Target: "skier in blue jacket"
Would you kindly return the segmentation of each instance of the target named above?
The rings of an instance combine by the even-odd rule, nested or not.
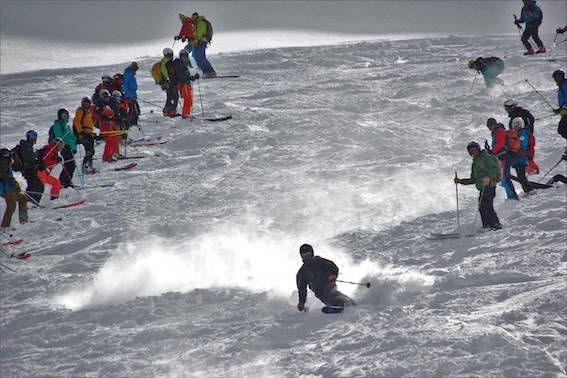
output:
[[[558,87],[558,108],[553,110],[555,114],[560,114],[562,117],[559,123],[558,129],[558,133],[566,139],[567,139],[567,81],[565,77],[565,72],[561,69],[554,71],[552,75]]]
[[[536,4],[536,0],[523,0],[524,6],[521,11],[521,17],[514,22],[519,28],[521,23],[525,23],[526,25],[524,32],[522,35],[521,40],[528,51],[523,55],[534,55],[534,50],[528,40],[532,37],[538,47],[538,51],[535,53],[545,53],[546,51],[545,47],[538,34],[538,29],[542,22],[542,13],[540,8]]]
[[[137,94],[136,92],[138,87],[136,77],[136,72],[139,68],[138,63],[134,61],[130,66],[125,69],[124,74],[124,82],[122,88],[125,94],[126,100],[128,104],[128,121],[129,125],[137,125],[138,117],[140,113],[140,109],[139,105],[137,101]]]
[[[516,157],[512,158],[511,166],[515,169],[517,173],[517,177],[523,189],[526,194],[533,194],[534,189],[532,185],[528,180],[526,176],[526,168],[528,165],[528,158],[527,154],[529,138],[528,137],[528,130],[524,126],[524,122],[521,117],[517,117],[512,120],[512,127],[516,132],[520,141],[520,148],[519,152]]]

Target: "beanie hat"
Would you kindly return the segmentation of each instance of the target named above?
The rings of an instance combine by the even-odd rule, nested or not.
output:
[[[512,128],[517,127],[515,126],[520,126],[520,128],[523,128],[525,125],[524,121],[521,117],[517,117],[513,119],[511,124]]]
[[[496,125],[497,125],[497,121],[493,118],[489,118],[487,121],[487,126]]]
[[[179,19],[182,21],[188,17],[183,13],[179,12],[181,13],[178,13]]]

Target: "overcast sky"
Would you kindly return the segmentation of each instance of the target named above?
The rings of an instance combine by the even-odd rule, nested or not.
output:
[[[455,0],[441,1],[202,1],[23,1],[0,0],[0,36],[32,37],[72,41],[113,42],[138,42],[176,34],[180,27],[177,12],[190,14],[195,11],[205,15],[213,24],[215,32],[226,32],[243,29],[263,29],[314,30],[352,34],[429,33],[456,33],[506,34],[516,32],[513,22],[513,14],[520,15],[522,0],[492,1]],[[544,22],[541,33],[554,33],[556,28],[567,24],[567,6],[565,0],[540,0],[538,3],[544,11]],[[254,41],[241,41],[247,44]]]

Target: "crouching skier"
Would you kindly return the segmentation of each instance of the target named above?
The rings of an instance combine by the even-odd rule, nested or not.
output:
[[[338,267],[331,261],[318,256],[314,256],[314,251],[311,245],[307,244],[303,244],[299,251],[303,261],[303,265],[299,270],[296,277],[299,294],[299,301],[297,307],[299,311],[304,311],[307,294],[307,285],[314,292],[315,296],[321,300],[326,306],[339,306],[341,307],[357,305],[352,299],[337,290],[336,281],[338,274]]]

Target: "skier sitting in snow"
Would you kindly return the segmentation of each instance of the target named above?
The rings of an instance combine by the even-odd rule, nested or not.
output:
[[[503,84],[502,80],[498,79],[497,76],[503,71],[504,67],[504,62],[500,58],[494,57],[484,58],[480,57],[475,60],[469,61],[469,68],[477,71],[477,73],[482,73],[485,83],[486,87],[489,88],[497,84]]]
[[[297,307],[299,311],[304,311],[307,294],[307,285],[315,294],[315,296],[328,306],[348,306],[355,305],[355,302],[350,298],[337,290],[336,281],[338,274],[338,267],[331,261],[318,256],[314,256],[314,251],[311,245],[307,244],[303,244],[299,251],[303,261],[303,265],[299,270],[296,277],[299,294],[299,301]]]
[[[500,169],[497,162],[493,158],[486,150],[482,150],[479,144],[475,142],[470,142],[467,147],[468,152],[473,157],[473,161],[471,169],[471,177],[467,179],[462,179],[455,177],[454,182],[457,184],[468,185],[475,184],[476,188],[480,191],[479,200],[479,210],[481,217],[483,228],[489,228],[492,230],[498,230],[502,228],[497,215],[493,207],[493,202],[495,195],[495,191],[498,181],[497,177]]]

